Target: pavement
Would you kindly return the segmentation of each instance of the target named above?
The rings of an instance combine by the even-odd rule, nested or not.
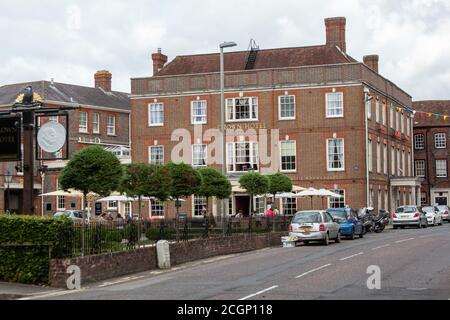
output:
[[[379,234],[369,233],[362,239],[344,240],[339,244],[333,243],[326,247],[319,244],[299,245],[294,248],[275,247],[246,253],[213,258],[183,265],[166,271],[162,270],[150,271],[92,284],[76,291],[58,290],[28,295],[19,299],[26,300],[42,299],[47,300],[224,300],[326,300],[332,299],[345,300],[375,299],[386,300],[396,299],[450,300],[450,224],[446,223],[442,226],[431,227],[424,229],[404,229],[394,230],[389,228]],[[378,288],[373,272],[380,275]],[[374,285],[370,290],[367,284]],[[3,287],[0,283],[0,293]]]

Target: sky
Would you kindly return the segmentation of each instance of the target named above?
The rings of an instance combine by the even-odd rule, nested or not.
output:
[[[347,18],[347,53],[361,62],[364,55],[380,54],[380,73],[411,95],[416,100],[450,99],[450,0],[317,0],[313,1],[293,0],[230,0],[224,1],[202,0],[134,0],[130,1],[114,0],[80,0],[76,1],[58,0],[0,0],[0,85],[37,80],[48,80],[94,87],[94,74],[97,70],[108,69],[113,75],[113,90],[130,92],[130,78],[152,76],[151,54],[159,48],[172,60],[175,56],[180,55],[218,52],[218,44],[227,41],[235,41],[239,46],[231,50],[247,50],[250,39],[254,39],[261,49],[318,45],[325,43],[325,32],[324,19],[328,17],[343,16]]]

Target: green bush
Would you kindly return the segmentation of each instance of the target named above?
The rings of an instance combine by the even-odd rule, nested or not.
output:
[[[0,280],[37,284],[46,284],[48,280],[49,256],[49,249],[48,245],[51,244],[56,253],[64,241],[64,236],[72,226],[72,221],[66,218],[43,218],[35,216],[30,216],[0,215]]]

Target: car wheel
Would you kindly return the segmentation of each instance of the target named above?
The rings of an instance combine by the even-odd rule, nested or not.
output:
[[[423,223],[419,222],[418,227],[420,230],[422,228],[422,224]]]
[[[338,232],[337,237],[335,239],[335,243],[340,243],[341,241],[341,237],[340,232]]]
[[[326,236],[324,240],[323,241],[323,245],[328,246],[329,244],[329,236],[327,233]]]
[[[353,230],[351,235],[349,237],[350,240],[354,240],[355,238],[355,231]]]
[[[423,226],[423,228],[427,228],[428,226],[428,222],[426,222]]]
[[[442,217],[439,221],[438,225],[441,226],[443,225]]]

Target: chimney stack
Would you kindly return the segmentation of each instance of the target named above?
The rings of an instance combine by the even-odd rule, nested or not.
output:
[[[369,56],[364,56],[363,59],[364,64],[366,65],[374,71],[378,73],[379,71],[379,56],[377,55],[367,55]]]
[[[342,52],[346,53],[346,17],[334,17],[325,19],[326,31],[326,46],[338,46]]]
[[[105,70],[99,70],[95,75],[95,88],[101,88],[105,91],[107,92],[111,92],[112,86],[112,75],[109,71]]]
[[[157,73],[164,67],[165,63],[167,63],[168,59],[169,58],[165,55],[161,53],[161,48],[158,48],[158,52],[154,54],[152,54],[153,66],[153,75],[155,75]]]

